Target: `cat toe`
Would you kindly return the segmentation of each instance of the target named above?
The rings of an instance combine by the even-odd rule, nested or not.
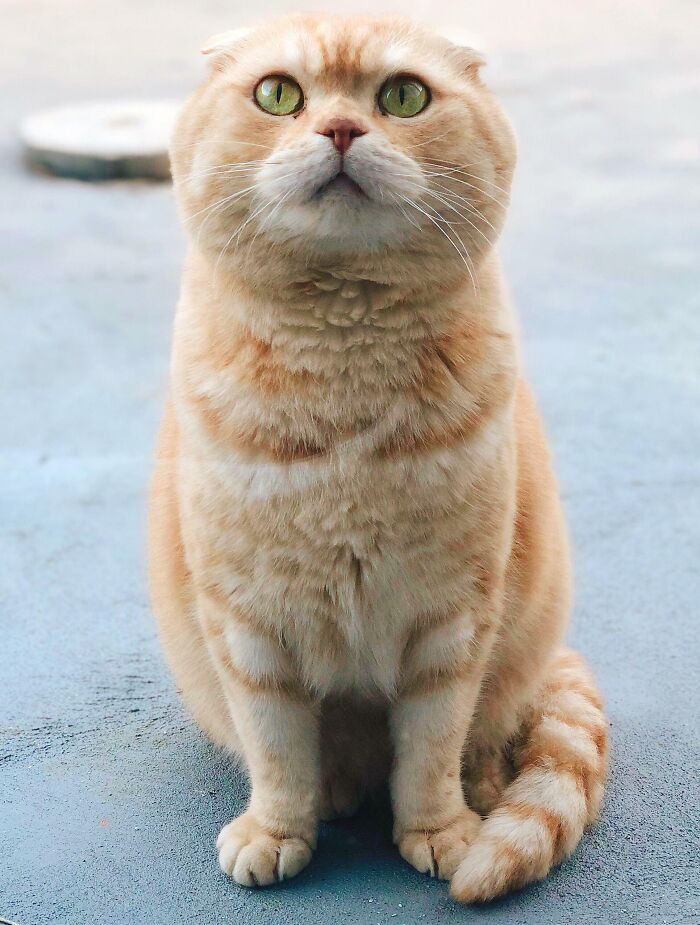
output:
[[[216,843],[220,868],[240,886],[253,887],[267,886],[295,876],[308,864],[311,858],[311,848],[302,837],[282,837],[268,833],[251,814],[247,813],[222,828]]]
[[[407,830],[398,837],[398,848],[402,857],[419,871],[440,879],[449,880],[453,875],[466,855],[468,849],[475,837],[481,821],[477,814],[465,807],[460,816],[446,827],[435,830]]]

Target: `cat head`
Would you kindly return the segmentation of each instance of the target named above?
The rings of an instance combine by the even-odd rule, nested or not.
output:
[[[491,246],[504,220],[516,149],[509,123],[479,78],[480,56],[405,20],[392,17],[377,19],[298,15],[286,17],[244,34],[230,33],[215,37],[203,50],[212,62],[207,80],[186,105],[174,135],[171,156],[177,193],[188,231],[200,246],[234,262],[242,251],[272,246],[303,255],[305,259],[347,259],[379,254],[389,260],[393,253],[430,250],[443,261],[476,262]]]

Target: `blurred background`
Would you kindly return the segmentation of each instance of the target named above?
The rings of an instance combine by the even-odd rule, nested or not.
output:
[[[184,98],[204,73],[198,50],[210,34],[252,23],[250,5],[214,0],[1,0],[0,9],[0,643],[2,674],[0,689],[0,915],[24,925],[118,923],[416,923],[488,921],[517,924],[700,923],[697,868],[698,794],[698,555],[700,535],[700,279],[700,5],[697,0],[421,1],[399,9],[458,37],[469,36],[489,57],[484,74],[514,120],[521,151],[510,217],[500,248],[523,331],[525,364],[544,412],[571,525],[578,580],[572,639],[593,664],[608,702],[614,748],[609,796],[602,821],[572,858],[543,883],[483,910],[454,907],[443,884],[427,881],[403,864],[392,847],[386,806],[370,806],[357,820],[323,829],[318,856],[296,882],[258,894],[236,888],[218,870],[212,846],[220,825],[239,812],[246,798],[245,782],[195,731],[162,664],[148,606],[144,562],[145,494],[157,421],[166,385],[170,329],[184,247],[169,183],[130,182],[84,183],[30,172],[22,162],[16,124],[35,109],[89,100]],[[337,12],[380,11],[370,0],[331,1]],[[254,12],[267,17],[295,8],[278,2]]]

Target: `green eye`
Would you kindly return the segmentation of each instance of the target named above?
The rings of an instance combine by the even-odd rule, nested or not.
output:
[[[430,101],[430,93],[427,87],[415,78],[398,76],[389,80],[381,88],[378,99],[380,107],[383,111],[391,115],[403,118],[413,117],[425,109]]]
[[[273,115],[282,116],[291,114],[301,109],[304,102],[303,92],[298,84],[291,78],[273,75],[263,78],[255,89],[255,99],[260,108]]]

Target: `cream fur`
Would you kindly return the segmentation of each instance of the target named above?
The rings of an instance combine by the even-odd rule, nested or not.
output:
[[[516,154],[511,128],[478,74],[479,58],[404,20],[294,16],[246,34],[218,37],[206,47],[213,61],[209,77],[184,108],[172,147],[173,177],[190,241],[174,332],[171,394],[161,434],[151,502],[151,591],[167,658],[195,718],[216,742],[244,760],[253,791],[247,812],[222,830],[218,842],[220,866],[242,885],[262,885],[296,874],[310,859],[320,818],[351,813],[369,789],[390,780],[398,849],[419,870],[450,879],[456,900],[483,900],[541,876],[573,849],[598,808],[605,771],[605,724],[595,687],[577,656],[560,650],[569,610],[569,570],[565,531],[540,423],[519,371],[514,320],[504,292],[494,244],[503,221]],[[375,106],[380,86],[395,73],[414,74],[431,88],[432,103],[412,120],[386,117]],[[304,88],[306,104],[297,116],[273,117],[255,107],[253,88],[266,74],[289,74]],[[363,193],[334,185],[319,193],[341,167],[340,156],[322,130],[331,118],[350,119],[366,133],[354,140],[341,165]]]

